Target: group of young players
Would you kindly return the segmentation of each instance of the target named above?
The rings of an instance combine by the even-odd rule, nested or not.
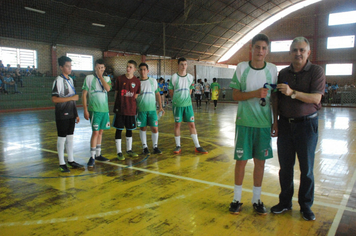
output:
[[[149,125],[152,132],[153,154],[163,154],[158,147],[158,118],[156,108],[156,101],[159,107],[158,111],[160,115],[165,115],[161,100],[158,85],[155,79],[148,76],[149,68],[146,63],[141,63],[138,67],[140,75],[140,79],[134,76],[137,66],[135,61],[131,60],[127,62],[126,73],[116,78],[115,89],[114,117],[112,125],[116,130],[115,141],[117,152],[117,158],[122,161],[126,159],[122,150],[122,132],[126,127],[126,155],[133,158],[139,155],[132,150],[132,131],[136,128],[136,124],[140,129],[139,134],[142,144],[143,154],[151,154],[147,144],[146,130]],[[64,158],[64,149],[66,148],[68,159],[68,165],[73,168],[83,168],[84,166],[74,161],[73,152],[73,136],[75,124],[80,121],[76,106],[79,96],[75,89],[73,81],[69,76],[71,72],[71,59],[65,56],[58,58],[59,67],[62,73],[54,81],[52,89],[52,100],[55,104],[56,123],[58,136],[57,143],[60,172],[70,172]],[[92,131],[90,143],[90,157],[87,164],[88,168],[94,167],[96,161],[111,161],[101,155],[103,130],[111,129],[109,113],[108,97],[107,93],[111,90],[111,81],[109,77],[103,75],[106,70],[104,60],[100,59],[95,62],[95,70],[93,74],[86,76],[82,88],[82,101],[84,109],[84,119],[90,120]],[[179,58],[178,63],[178,72],[172,76],[169,85],[169,92],[172,99],[172,105],[175,124],[174,130],[176,146],[174,150],[175,155],[181,153],[180,132],[181,121],[187,122],[195,147],[195,152],[205,154],[209,153],[200,146],[194,121],[194,114],[190,95],[193,87],[193,76],[187,73],[187,62],[186,58]]]
[[[216,109],[217,105],[217,100],[218,100],[221,89],[220,85],[216,82],[216,78],[213,78],[213,83],[209,84],[205,78],[203,83],[201,79],[200,79],[195,83],[194,88],[195,99],[196,103],[197,109],[201,109],[202,96],[204,95],[206,104],[207,106],[211,99],[214,103],[214,109]]]

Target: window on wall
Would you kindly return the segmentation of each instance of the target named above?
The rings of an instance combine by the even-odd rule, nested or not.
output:
[[[20,64],[21,68],[27,68],[28,66],[32,67],[34,65],[37,69],[37,51],[35,50],[22,49],[16,48],[4,47],[0,47],[0,59],[4,65],[5,67],[8,63],[9,64],[13,67],[17,67],[17,64]]]
[[[272,41],[271,44],[271,52],[286,52],[290,51],[290,46],[293,40],[286,40],[282,41]]]
[[[329,76],[346,75],[352,75],[353,64],[351,63],[345,63],[341,64],[326,64],[326,75]]]
[[[348,36],[330,37],[327,38],[327,49],[348,48],[353,48],[354,46],[355,39],[355,35],[350,35]]]
[[[336,25],[349,24],[356,23],[356,11],[347,11],[349,12],[345,12],[335,13],[329,14],[329,20],[328,24],[329,26]]]
[[[72,59],[72,70],[85,71],[93,71],[93,56],[89,55],[75,54],[71,53],[67,53],[66,56]]]

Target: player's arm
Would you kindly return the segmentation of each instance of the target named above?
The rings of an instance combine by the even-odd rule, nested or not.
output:
[[[82,100],[84,111],[84,117],[87,121],[89,118],[89,114],[87,106],[87,92],[88,94],[87,90],[83,90],[82,93]]]
[[[111,87],[106,81],[102,75],[100,75],[98,76],[105,90],[108,92],[111,90]]]
[[[247,92],[243,92],[237,89],[233,89],[233,99],[237,101],[243,101],[248,100],[254,98],[265,98],[267,95],[269,89],[267,88],[260,88],[260,89],[253,91]]]
[[[159,112],[163,111],[162,112],[162,116],[165,112],[162,106],[161,97],[159,92],[156,92],[155,95],[157,103],[158,101],[159,107]]]
[[[64,97],[52,96],[52,102],[55,103],[62,103],[70,101],[78,101],[79,99],[79,95],[75,94],[77,95],[75,95],[71,97]]]
[[[171,98],[173,98],[174,90],[173,89],[169,89],[169,93]]]

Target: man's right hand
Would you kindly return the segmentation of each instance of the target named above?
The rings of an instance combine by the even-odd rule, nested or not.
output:
[[[84,118],[87,120],[89,120],[89,116],[90,116],[88,111],[86,110],[84,110]]]

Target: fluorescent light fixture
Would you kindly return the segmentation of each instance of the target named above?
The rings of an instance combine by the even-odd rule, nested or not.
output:
[[[104,27],[105,27],[105,25],[97,23],[92,23],[93,26]]]
[[[281,11],[264,21],[262,23],[255,27],[248,33],[243,37],[222,56],[218,61],[219,62],[223,62],[228,60],[242,47],[257,34],[261,32],[263,30],[277,21],[292,13],[293,12],[312,4],[322,1],[323,0],[306,0],[304,1],[296,4]]]
[[[29,7],[24,7],[25,9],[31,11],[43,14],[47,13],[44,11]]]

